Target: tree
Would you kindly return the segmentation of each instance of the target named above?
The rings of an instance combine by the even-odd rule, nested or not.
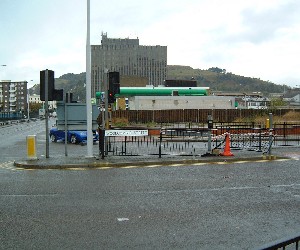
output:
[[[270,103],[271,108],[275,108],[285,106],[288,104],[286,102],[281,99],[283,98],[279,98],[273,97],[275,98],[271,98]]]
[[[222,69],[217,67],[212,67],[207,70],[212,72],[219,73],[224,73],[225,74],[226,73],[226,69]]]

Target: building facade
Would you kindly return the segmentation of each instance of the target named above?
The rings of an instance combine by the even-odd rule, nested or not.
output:
[[[124,39],[118,38],[116,39],[107,37],[107,33],[102,33],[101,45],[91,45],[91,76],[92,96],[95,96],[95,92],[99,91],[103,91],[103,83],[107,77],[105,72],[110,71],[116,71],[120,72],[120,76],[133,76],[146,77],[148,80],[148,84],[155,86],[163,85],[166,78],[167,70],[167,46],[162,46],[158,45],[154,46],[145,46],[139,45],[139,39],[130,39],[128,38]]]
[[[132,96],[128,98],[128,110],[169,110],[176,109],[180,110],[193,109],[235,109],[235,97],[211,96]]]
[[[34,94],[33,95],[29,95],[29,103],[32,104],[41,104],[42,107],[44,107],[45,101],[41,101],[40,99],[40,95]],[[51,110],[56,110],[57,108],[57,101],[53,100],[55,101],[48,101],[48,109]]]
[[[0,112],[22,112],[26,110],[27,110],[27,81],[13,82],[9,80],[5,80],[0,82]]]

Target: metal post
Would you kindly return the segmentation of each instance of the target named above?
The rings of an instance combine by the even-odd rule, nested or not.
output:
[[[104,90],[105,96],[104,103],[105,101],[104,118],[104,122],[105,130],[109,129],[108,123],[109,125],[108,114],[108,76],[109,70],[107,69],[105,69],[104,74]],[[108,145],[107,139],[106,141],[104,137],[104,142],[106,150],[105,154],[108,155]]]
[[[273,133],[272,135],[273,131],[273,117],[272,113],[269,113],[269,155],[273,154],[272,153],[272,145]]]
[[[48,121],[49,117],[48,104],[48,69],[46,69],[45,72],[45,107],[45,114],[46,136],[46,158],[49,158],[49,126]]]
[[[92,157],[93,155],[93,144],[92,123],[92,113],[91,92],[91,58],[90,37],[90,0],[87,0],[87,31],[86,52],[86,102],[87,122],[87,157]]]
[[[259,147],[257,151],[258,152],[262,152],[262,140],[261,131],[261,127],[259,127]]]
[[[125,136],[125,141],[124,146],[125,144],[125,150],[124,148],[125,152],[125,155],[127,155],[127,136]]]
[[[29,102],[30,97],[29,92],[29,87],[27,90],[27,119],[29,122],[30,118],[30,109],[29,111],[30,107]]]
[[[99,148],[101,156],[101,159],[104,159],[105,155],[104,142],[105,134],[105,130],[103,129],[99,129]]]
[[[65,113],[64,111],[65,115],[64,113],[65,117],[65,127],[64,125],[65,131],[65,156],[68,156],[67,147],[67,140],[68,142],[67,138],[68,140],[67,135],[68,131],[67,120],[67,115],[68,117],[67,110],[67,100],[70,100],[70,94],[68,93],[66,93],[65,99],[66,97],[65,104]]]
[[[109,90],[108,86],[109,76],[108,78],[109,70],[107,69],[105,69],[104,80],[104,84],[105,100],[105,129],[109,129],[109,125],[108,112],[108,88]]]
[[[208,115],[208,153],[211,153],[211,131],[213,128],[213,119],[211,115]]]
[[[162,131],[160,131],[160,135],[159,148],[159,158],[161,158],[161,153],[162,139]]]

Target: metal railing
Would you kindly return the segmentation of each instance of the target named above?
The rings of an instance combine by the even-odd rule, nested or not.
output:
[[[180,126],[174,127],[157,128],[158,132],[156,135],[151,135],[139,137],[128,136],[126,137],[107,137],[108,146],[106,151],[113,155],[127,156],[134,155],[158,155],[159,157],[176,155],[187,156],[199,156],[206,152],[208,148],[208,135],[209,129],[205,127]],[[230,124],[230,126],[222,124],[217,126],[211,130],[211,147],[215,149],[222,149],[225,144],[225,135],[228,131],[230,135],[230,147],[237,150],[242,149],[252,151],[261,152],[265,154],[270,153],[271,146],[299,146],[300,142],[300,129],[295,129],[295,126],[289,126],[277,127],[273,130],[241,124]]]
[[[259,250],[275,250],[280,249],[284,250],[288,248],[285,247],[290,247],[287,249],[292,249],[299,250],[300,235],[298,232],[298,234],[288,238],[284,238],[270,243],[268,243],[256,249]]]

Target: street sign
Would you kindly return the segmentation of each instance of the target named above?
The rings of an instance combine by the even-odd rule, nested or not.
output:
[[[58,102],[57,105],[57,127],[60,131],[65,129],[65,120],[68,127],[69,130],[87,130],[87,121],[86,104],[84,103],[68,103]],[[98,127],[97,119],[99,115],[100,111],[98,109],[96,105],[92,105],[92,129],[97,129]],[[65,111],[66,113],[66,118],[65,115]]]
[[[105,136],[148,136],[148,130],[105,130]]]

